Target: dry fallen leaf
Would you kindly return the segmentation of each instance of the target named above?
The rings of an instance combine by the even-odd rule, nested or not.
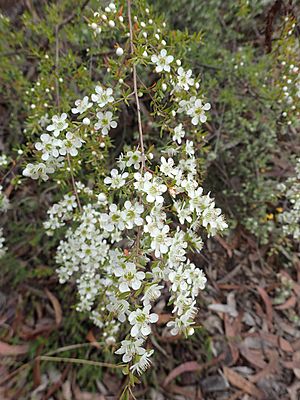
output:
[[[204,393],[205,392],[209,392],[224,391],[229,388],[229,384],[226,378],[221,374],[219,375],[212,375],[200,380],[200,385]]]
[[[0,356],[14,356],[21,355],[27,353],[28,349],[28,345],[27,344],[19,345],[10,345],[4,342],[0,341]]]
[[[101,394],[90,393],[85,391],[81,391],[77,386],[74,390],[74,395],[76,400],[105,400],[105,397]]]
[[[296,298],[293,294],[290,298],[283,303],[274,307],[277,310],[286,310],[290,308],[293,308],[296,304]]]
[[[234,386],[246,393],[254,397],[255,399],[260,400],[264,400],[265,398],[264,394],[258,389],[257,390],[256,386],[231,369],[224,366],[223,368],[224,374],[228,381]]]
[[[163,386],[167,386],[170,382],[178,376],[186,372],[193,372],[200,371],[203,367],[198,362],[194,361],[189,361],[191,362],[187,362],[180,365],[171,371],[164,381]]]
[[[279,366],[279,357],[277,353],[275,351],[270,358],[268,365],[266,367],[256,374],[251,376],[249,376],[249,380],[254,383],[255,383],[264,379],[273,374],[278,370]]]
[[[266,363],[264,360],[264,358],[263,353],[259,350],[251,350],[242,343],[239,347],[240,348],[240,352],[245,359],[251,364],[259,368],[265,368],[267,364]]]
[[[238,345],[237,345],[240,333],[239,328],[239,324],[235,323],[235,321],[231,322],[229,316],[226,314],[224,314],[224,315],[225,334],[228,341],[228,344],[231,352],[232,358],[231,364],[234,365],[237,361],[239,357],[239,352]]]
[[[51,293],[48,289],[45,289],[45,292],[47,296],[51,302],[54,309],[55,315],[55,319],[57,327],[58,326],[61,324],[62,320],[62,310],[60,304],[58,300],[54,295],[55,294]]]
[[[296,351],[293,355],[293,362],[298,363],[300,363],[300,351]],[[300,378],[300,369],[298,368],[294,368],[293,371],[295,375],[299,380]]]
[[[267,319],[269,328],[272,328],[273,310],[272,307],[272,303],[270,298],[267,293],[265,289],[261,287],[258,287],[257,290],[262,298],[265,304],[266,310]]]
[[[194,390],[189,390],[186,388],[184,388],[173,384],[168,387],[168,392],[184,396],[183,398],[187,400],[188,399],[195,400],[196,396],[195,398],[195,388],[193,388]],[[203,398],[198,396],[197,399],[201,399]]]
[[[238,313],[236,309],[234,307],[227,304],[223,304],[215,303],[216,304],[212,304],[208,305],[208,309],[209,309],[216,312],[223,313],[227,313],[231,315],[233,317],[237,317]]]
[[[180,365],[171,371],[165,379],[163,385],[165,387],[175,378],[183,373],[188,372],[198,372],[203,370],[209,367],[217,364],[225,358],[225,353],[221,353],[218,357],[214,358],[208,362],[207,363],[199,364],[198,362],[194,361],[186,362]]]
[[[219,242],[219,243],[227,252],[229,258],[232,258],[233,255],[231,246],[221,237],[217,234],[213,237]]]

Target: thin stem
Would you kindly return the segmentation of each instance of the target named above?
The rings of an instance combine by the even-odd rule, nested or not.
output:
[[[88,342],[84,343],[82,343],[71,345],[65,346],[49,352],[44,355],[47,356],[52,356],[59,353],[67,351],[73,350],[84,347],[92,347],[94,343]],[[102,342],[96,342],[96,343],[104,345],[106,343]]]
[[[103,362],[99,362],[91,360],[80,359],[74,358],[59,357],[45,356],[40,356],[36,358],[42,361],[66,362],[70,363],[88,365],[94,366],[98,366],[112,368],[123,368],[124,364],[115,365],[113,364]]]
[[[59,25],[56,25],[55,28],[55,73],[56,77],[55,81],[56,91],[56,104],[59,109],[60,106],[60,102],[59,83],[58,77],[59,59],[59,34],[58,36],[59,30]]]
[[[140,144],[142,157],[142,162],[141,171],[143,171],[145,167],[145,153],[144,148],[143,133],[141,115],[141,111],[139,99],[138,94],[137,77],[136,66],[134,62],[133,63],[133,77],[134,91],[137,110],[138,121],[139,137]],[[134,53],[133,32],[132,20],[131,15],[131,0],[127,0],[128,12],[129,25],[130,33],[130,46],[131,54],[133,57]]]
[[[7,381],[15,376],[21,371],[24,369],[29,368],[38,358],[45,357],[53,356],[55,354],[80,348],[85,347],[92,347],[93,345],[92,343],[88,342],[84,343],[65,346],[49,352],[44,355],[42,355],[38,357],[34,357],[33,359],[17,368],[17,369],[13,371],[2,379],[1,381],[0,379],[0,386]],[[104,344],[105,343],[97,342],[98,343]]]
[[[82,211],[82,208],[80,200],[78,194],[75,182],[72,166],[69,154],[67,152],[67,158],[70,171],[72,183],[74,194],[75,194],[78,205],[80,211]]]

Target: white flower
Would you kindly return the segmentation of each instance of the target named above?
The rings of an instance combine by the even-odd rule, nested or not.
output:
[[[53,135],[56,137],[59,136],[60,132],[64,130],[68,127],[68,122],[66,122],[67,116],[67,114],[66,113],[62,113],[60,116],[56,115],[55,114],[52,118],[52,124],[50,125],[48,125],[46,129],[49,131],[53,131]]]
[[[7,212],[10,207],[10,202],[8,198],[4,192],[3,193],[3,188],[1,184],[0,187],[0,211],[3,212]]]
[[[189,292],[185,291],[181,291],[183,292],[177,292],[171,296],[171,298],[174,302],[174,307],[172,311],[173,315],[175,313],[179,316],[183,315],[184,314],[188,311],[191,316],[195,314],[197,310],[195,306],[196,302],[194,299],[189,296]]]
[[[182,264],[175,270],[177,271],[171,271],[169,274],[169,280],[170,280],[172,284],[171,289],[173,292],[177,292],[177,291],[181,292],[187,290],[188,286],[187,282],[188,274],[188,273],[184,268],[183,264]]]
[[[131,168],[132,164],[137,171],[140,167],[141,159],[141,152],[137,150],[135,151],[128,151],[126,154],[126,158],[128,158],[126,162],[126,166]]]
[[[5,255],[6,251],[6,247],[5,249],[4,245],[5,240],[3,234],[3,229],[4,228],[0,227],[0,258],[1,258]]]
[[[167,161],[165,158],[166,157],[161,157],[161,160],[160,171],[165,175],[172,178],[175,174],[174,165],[174,160],[171,158],[170,157]]]
[[[196,99],[192,106],[187,110],[187,114],[191,116],[192,117],[192,121],[191,121],[193,125],[198,125],[199,121],[203,123],[205,123],[207,119],[205,112],[206,111],[210,110],[211,106],[209,103],[205,103],[204,105],[201,99]]]
[[[133,373],[137,372],[140,375],[144,372],[150,367],[151,363],[150,359],[149,361],[149,357],[151,357],[154,352],[154,350],[150,350],[141,355],[141,356],[139,360],[130,367],[130,369]]]
[[[120,230],[124,230],[125,229],[125,225],[121,212],[118,208],[116,204],[112,203],[109,207],[110,212],[109,217],[109,221],[114,225],[116,229]]]
[[[183,225],[186,220],[189,224],[190,223],[192,222],[191,211],[187,206],[186,208],[186,204],[185,202],[179,203],[181,202],[174,202],[174,207],[177,213],[179,221]]]
[[[59,156],[59,148],[61,145],[61,140],[57,139],[53,137],[48,134],[42,134],[40,138],[42,142],[36,142],[35,147],[38,151],[42,151],[42,160],[46,161],[48,160],[50,156],[52,156],[56,158]]]
[[[89,98],[90,97],[86,96],[81,100],[79,99],[75,101],[75,108],[72,108],[72,113],[75,114],[81,114],[85,112],[85,111],[91,107],[92,107],[93,104],[89,102]]]
[[[117,9],[116,10],[116,5],[115,4],[111,2],[111,4],[110,2],[108,6],[109,8],[112,12],[116,13]]]
[[[224,219],[224,218],[221,214],[221,209],[219,208],[215,208],[215,204],[216,203],[212,202],[209,207],[205,208],[202,214],[202,224],[208,231],[209,236],[211,236],[215,235],[217,231],[221,231],[227,228],[228,226]]]
[[[164,225],[161,229],[156,228],[151,234],[152,238],[151,245],[151,249],[155,251],[155,257],[160,257],[161,254],[166,254],[172,242],[172,238],[168,237],[167,234],[168,234],[170,229],[168,225]]]
[[[179,124],[179,125],[174,128],[173,138],[172,136],[173,141],[177,141],[179,145],[180,144],[182,143],[182,139],[185,135],[185,131],[184,131],[182,123]]]
[[[182,188],[188,193],[189,197],[191,197],[191,193],[193,194],[198,185],[197,181],[192,178],[193,177],[189,177],[186,179],[184,179],[178,182],[177,184],[180,184],[181,189]],[[202,191],[203,193],[203,189],[201,189]]]
[[[124,263],[115,269],[114,273],[119,279],[119,286],[118,286],[121,293],[127,292],[130,291],[130,287],[135,290],[138,290],[141,286],[142,282],[145,277],[145,273],[142,271],[137,271],[136,265],[131,262],[128,262]]]
[[[175,336],[181,333],[184,333],[188,335],[192,335],[194,333],[194,329],[190,326],[194,324],[194,323],[189,314],[184,314],[177,318],[173,321],[169,321],[166,326],[171,329],[171,334]]]
[[[121,342],[121,346],[116,352],[115,350],[115,354],[124,354],[122,358],[122,361],[126,363],[130,362],[135,355],[143,355],[146,351],[142,346],[144,340],[140,338],[139,338],[135,340],[124,340]]]
[[[119,173],[117,169],[112,169],[111,172],[111,177],[107,177],[104,179],[104,183],[111,186],[112,189],[117,189],[125,185],[126,181],[126,177],[127,178],[129,174],[126,172],[119,174]]]
[[[64,226],[66,220],[72,218],[74,208],[77,208],[76,198],[74,195],[70,196],[71,195],[65,195],[63,199],[59,202],[53,205],[47,212],[49,219],[43,223],[44,227],[46,230],[49,236],[53,234],[53,231],[62,226]]]
[[[153,284],[147,288],[144,293],[144,295],[142,298],[143,304],[146,305],[150,304],[150,302],[154,301],[160,297],[161,293],[161,289],[163,289],[163,285]]]
[[[203,249],[203,242],[202,238],[190,229],[188,231],[188,235],[190,243],[195,249],[198,253],[199,252]]]
[[[198,294],[199,290],[204,290],[207,280],[203,271],[195,266],[192,262],[189,266],[189,276],[188,281],[191,285],[192,286],[191,290],[191,294],[194,299]]]
[[[115,228],[115,225],[112,220],[111,215],[104,213],[102,213],[100,218],[101,224],[101,228],[108,232],[113,232]]]
[[[132,229],[134,225],[141,226],[144,222],[143,218],[141,218],[140,214],[142,214],[144,210],[144,206],[141,204],[137,203],[137,202],[133,204],[129,201],[127,200],[124,205],[125,209],[121,212],[122,218],[124,221],[127,229]]]
[[[175,58],[171,55],[167,55],[167,52],[164,48],[160,53],[159,55],[153,55],[151,56],[151,60],[156,66],[155,71],[158,72],[158,73],[163,71],[170,72],[170,65],[174,59]]]
[[[132,326],[131,331],[131,335],[132,337],[136,337],[140,335],[144,337],[144,336],[148,336],[151,332],[150,324],[158,321],[158,315],[154,313],[150,313],[151,306],[150,305],[146,305],[143,309],[137,309],[136,311],[132,311],[129,316],[128,318],[129,322]]]
[[[123,171],[124,171],[124,170],[126,166],[126,162],[124,156],[124,155],[125,154],[121,153],[117,161],[117,165],[120,170]]]
[[[152,203],[154,202],[159,203],[163,203],[164,200],[162,194],[163,193],[167,191],[167,186],[161,182],[158,178],[154,178],[151,180],[146,180],[144,183],[143,191],[147,194],[146,199],[147,202]]]
[[[60,168],[64,166],[64,158],[60,156],[56,158],[52,156],[46,161],[47,168],[49,173],[53,173],[57,168]]]
[[[33,164],[29,163],[23,171],[23,175],[27,177],[30,177],[35,180],[40,178],[45,181],[49,179],[48,173],[50,174],[54,172],[54,168],[43,163]]]
[[[109,302],[106,307],[108,311],[112,312],[113,314],[117,314],[117,317],[119,321],[123,323],[126,319],[126,315],[128,314],[129,308],[129,304],[126,300],[122,299],[116,299],[115,297],[111,297],[109,300]]]
[[[107,204],[107,195],[106,197],[105,193],[102,192],[97,195],[97,200],[99,203],[105,205],[103,204]]]
[[[154,218],[155,222],[156,222],[157,226],[163,226],[166,219],[166,213],[162,211],[162,205],[161,203],[159,204],[155,204],[151,210],[150,213],[151,218]]]
[[[92,94],[91,98],[93,102],[96,102],[100,108],[102,108],[109,103],[111,103],[114,101],[114,97],[112,96],[113,92],[113,90],[112,88],[104,89],[100,86],[96,86],[95,89],[96,94]]]
[[[49,122],[50,122],[48,113],[46,113],[46,114],[42,116],[38,122],[41,127],[44,128],[46,127],[47,124],[48,126]]]
[[[197,165],[195,157],[192,155],[190,155],[188,159],[182,159],[179,161],[179,165],[181,169],[188,172],[188,173],[191,177],[196,175],[197,173]]]
[[[116,55],[120,57],[124,54],[124,52],[123,48],[119,47],[117,47],[116,51]]]
[[[189,157],[192,157],[195,153],[193,142],[194,141],[191,141],[187,140],[186,143],[186,149],[185,147],[186,152]]]
[[[173,238],[172,239],[172,243],[169,249],[168,256],[168,266],[173,269],[177,268],[178,266],[186,260],[186,250],[188,246],[188,244],[185,239],[185,233],[179,229],[179,226]]]
[[[180,100],[179,103],[179,108],[177,109],[177,113],[181,113],[185,112],[186,113],[191,106],[190,102],[186,100]]]
[[[145,233],[149,233],[151,237],[155,236],[157,232],[160,229],[164,226],[163,222],[158,221],[154,218],[148,215],[146,217],[147,224],[145,225],[144,226],[144,231]]]
[[[134,183],[134,187],[136,190],[145,191],[145,187],[146,183],[149,183],[152,178],[152,174],[151,173],[147,171],[144,175],[138,172],[134,173],[134,179],[137,181]]]
[[[97,122],[94,127],[96,131],[97,130],[101,129],[101,131],[103,135],[107,135],[111,127],[112,128],[116,128],[117,126],[117,122],[115,121],[113,121],[113,116],[112,112],[109,111],[104,113],[100,112],[97,113],[98,122]]]
[[[177,87],[186,91],[188,91],[190,86],[193,86],[194,84],[194,80],[192,77],[191,79],[192,71],[190,68],[188,71],[183,71],[185,70],[181,67],[179,67],[177,71],[178,75],[177,80]]]
[[[7,166],[9,162],[8,158],[6,154],[2,154],[4,155],[0,155],[0,166]]]
[[[78,150],[76,150],[82,146],[82,144],[83,140],[79,137],[70,132],[67,132],[66,137],[62,142],[59,152],[62,155],[70,154],[71,156],[75,156],[78,154]]]

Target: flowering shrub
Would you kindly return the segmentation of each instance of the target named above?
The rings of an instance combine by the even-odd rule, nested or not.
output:
[[[272,50],[267,54],[264,43],[265,20],[273,1],[231,2],[212,0],[204,4],[193,0],[153,1],[151,11],[142,0],[135,1],[129,18],[126,1],[121,1],[98,10],[99,0],[81,1],[62,0],[44,3],[34,2],[37,14],[24,11],[15,20],[0,16],[0,33],[7,39],[0,42],[0,103],[4,121],[0,145],[10,157],[0,155],[1,212],[7,210],[9,196],[11,209],[0,221],[0,258],[9,250],[1,266],[2,274],[17,283],[39,278],[37,284],[43,286],[43,279],[52,277],[55,263],[60,283],[70,283],[54,292],[63,308],[63,330],[47,339],[44,351],[56,349],[67,342],[82,343],[92,321],[98,328],[93,331],[101,343],[101,357],[110,362],[114,353],[131,386],[153,360],[152,339],[164,319],[158,317],[165,305],[169,320],[163,328],[162,335],[190,336],[197,327],[197,297],[206,284],[205,273],[192,263],[192,251],[202,251],[204,238],[224,229],[226,224],[216,203],[226,210],[231,226],[239,223],[264,243],[274,244],[278,237],[281,253],[292,260],[286,249],[291,250],[299,236],[297,178],[286,180],[297,144],[297,130],[299,119],[299,53],[296,16],[285,11],[274,20]],[[101,371],[81,368],[77,376],[81,384],[93,386]],[[155,15],[155,8],[166,9],[177,30],[169,30],[162,14]],[[76,292],[78,300],[76,307],[66,314]],[[190,35],[185,28],[196,32],[204,30],[205,44],[198,33]],[[35,309],[31,308],[25,318],[35,320]],[[291,293],[289,286],[284,294],[286,301]],[[95,360],[99,353],[93,352],[90,357]],[[79,353],[83,359],[86,355],[84,348]],[[24,177],[17,176],[22,167]],[[217,196],[215,202],[209,190]]]
[[[0,184],[0,213],[6,212],[10,206],[9,201],[3,190],[2,186]],[[6,249],[4,245],[5,239],[3,235],[3,229],[0,225],[0,258],[3,257],[6,252]],[[0,158],[0,167],[7,164],[7,157],[4,155],[3,154]]]
[[[210,0],[204,8],[201,2],[186,0],[164,2],[156,2],[159,9],[167,8],[169,18],[178,29],[188,25],[191,31],[203,30],[205,37],[205,45],[196,50],[188,47],[186,55],[193,69],[202,73],[203,88],[210,94],[213,106],[212,112],[213,118],[205,125],[209,132],[207,139],[211,147],[207,159],[208,172],[204,185],[215,192],[219,203],[226,212],[231,227],[240,226],[247,229],[261,243],[271,245],[280,234],[276,223],[278,203],[278,182],[285,174],[293,154],[299,143],[298,137],[300,104],[298,85],[299,73],[299,45],[297,16],[299,15],[299,6],[297,2],[281,2],[281,8],[272,21],[270,43],[270,50],[266,44],[266,25],[275,2],[258,0],[252,1],[225,2],[220,0]]]
[[[285,197],[287,204],[286,209],[279,215],[278,219],[281,225],[284,236],[291,236],[297,243],[300,238],[300,159],[298,159],[295,169],[296,175],[287,179],[285,183],[281,183],[278,187],[282,197]]]
[[[75,105],[60,111],[60,93],[56,90],[56,107],[59,112],[47,115],[39,125],[44,129],[33,145],[35,160],[26,165],[22,174],[35,180],[47,181],[50,177],[65,187],[70,177],[71,190],[48,210],[48,218],[43,224],[48,235],[63,234],[56,253],[57,271],[61,283],[76,279],[79,299],[76,310],[88,312],[94,323],[102,329],[107,344],[112,345],[122,340],[115,353],[122,355],[126,373],[140,374],[148,368],[153,350],[147,349],[146,341],[159,317],[153,308],[163,292],[169,291],[169,303],[173,308],[173,319],[166,324],[172,335],[183,334],[187,336],[194,333],[194,319],[197,313],[196,300],[200,290],[204,289],[206,281],[204,273],[188,259],[191,251],[201,251],[203,244],[201,232],[211,236],[224,230],[227,225],[213,198],[201,188],[197,156],[201,151],[202,124],[206,122],[210,106],[200,89],[200,79],[175,56],[177,51],[165,23],[156,18],[142,1],[135,5],[133,17],[129,0],[123,9],[112,3],[104,9],[94,12],[88,22],[97,42],[101,37],[114,42],[106,71],[100,83],[96,81],[93,92],[85,91],[80,98],[74,101]],[[125,138],[124,152],[119,153],[116,164],[100,175],[96,164],[106,159],[100,151],[111,147],[124,112],[132,114],[136,119],[131,130],[137,126],[138,136]]]

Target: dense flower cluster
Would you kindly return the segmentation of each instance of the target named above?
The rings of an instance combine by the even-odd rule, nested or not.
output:
[[[282,116],[288,125],[299,126],[300,104],[300,91],[299,58],[299,41],[297,37],[297,27],[296,29],[297,21],[291,16],[287,16],[283,23],[281,41],[286,44],[286,46],[282,46],[285,51],[278,55],[278,59],[281,60],[281,71],[278,85],[280,90],[278,103],[282,105]]]
[[[10,205],[9,200],[3,191],[3,189],[1,185],[0,186],[0,213],[6,212],[9,209]],[[0,259],[6,253],[6,249],[4,245],[5,239],[3,235],[3,229],[0,225]],[[6,160],[3,155],[1,159]]]
[[[3,234],[3,228],[0,227],[0,258],[3,257],[6,252],[6,249],[4,245],[5,240]]]
[[[43,133],[40,137],[40,141],[35,143],[35,147],[41,155],[41,161],[35,164],[28,164],[24,170],[22,175],[36,179],[49,180],[49,174],[53,174],[57,169],[64,166],[65,160],[68,156],[76,157],[85,140],[79,135],[77,127],[69,121],[66,112],[59,115],[54,115],[50,124],[45,128],[50,133]],[[110,129],[116,127],[117,123],[112,120],[112,112],[107,112],[104,114],[98,110],[102,108],[113,100],[112,94],[112,89],[103,89],[97,85],[95,89],[97,94],[91,96],[94,103],[90,103],[87,95],[81,100],[79,99],[75,101],[76,108],[72,108],[72,113],[82,115],[84,112],[87,116],[87,112],[93,105],[97,108],[90,112],[90,116],[97,116],[98,120],[94,126],[95,130],[101,129],[103,135],[107,135]],[[82,121],[82,125],[86,126],[90,124],[90,119],[86,116]],[[72,133],[69,129],[68,128],[72,129]]]
[[[3,191],[3,187],[0,184],[0,212],[5,212],[9,209],[10,205],[9,199],[8,198]]]
[[[43,225],[50,236],[56,229],[65,227],[66,232],[57,249],[58,276],[61,284],[75,278],[79,294],[78,310],[88,312],[95,324],[103,330],[108,344],[114,344],[119,338],[120,324],[127,328],[127,334],[116,353],[122,355],[122,359],[132,373],[140,373],[148,368],[153,350],[146,350],[146,341],[151,332],[151,326],[159,320],[154,305],[163,293],[169,292],[169,302],[173,309],[173,320],[168,322],[167,327],[172,335],[183,334],[187,336],[194,332],[194,320],[197,313],[196,303],[199,292],[205,288],[206,278],[204,272],[191,262],[188,255],[191,251],[201,251],[203,242],[200,234],[214,235],[228,226],[210,193],[205,193],[199,183],[196,151],[190,131],[206,122],[210,106],[198,92],[200,82],[190,69],[185,70],[166,47],[166,42],[160,38],[160,29],[154,26],[153,20],[149,19],[148,24],[140,22],[141,32],[145,47],[140,63],[149,67],[158,80],[157,87],[163,88],[165,100],[169,104],[172,121],[168,126],[163,126],[165,143],[162,156],[153,146],[148,152],[141,146],[132,147],[120,155],[114,167],[102,178],[95,175],[96,186],[73,181],[73,194],[68,194],[48,210],[48,219]],[[123,82],[119,80],[116,85],[106,86],[97,84],[93,93],[75,101],[71,116],[66,113],[52,116],[50,124],[45,125],[46,131],[35,144],[38,162],[26,166],[23,174],[32,178],[46,180],[60,168],[69,165],[68,170],[72,175],[70,155],[79,159],[85,145],[96,135],[102,139],[117,127],[117,113],[122,102],[128,103],[118,93]],[[106,15],[98,11],[90,25],[96,34],[119,23],[126,31],[129,24],[124,25],[112,2],[105,10]],[[116,57],[126,56],[130,66],[131,56],[119,51]],[[156,43],[157,49],[147,43]],[[141,127],[139,134],[142,141]]]
[[[1,156],[0,154],[0,168],[1,166],[6,167],[8,165],[9,161],[9,159],[6,154],[2,154]]]
[[[298,159],[295,169],[296,175],[289,178],[286,182],[279,185],[279,189],[281,193],[286,199],[289,205],[288,209],[283,212],[279,215],[279,222],[281,223],[283,232],[285,236],[292,236],[294,240],[299,241],[300,237],[300,159]]]

